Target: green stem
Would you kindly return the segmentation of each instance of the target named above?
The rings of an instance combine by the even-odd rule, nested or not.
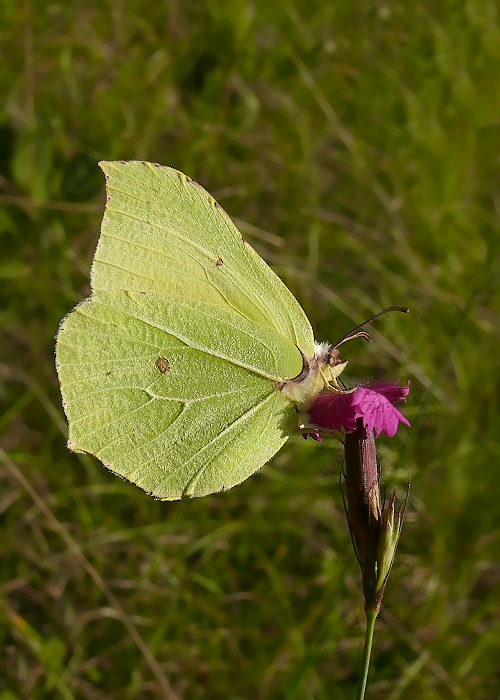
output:
[[[367,683],[371,654],[374,631],[375,624],[378,613],[378,610],[370,610],[366,612],[366,625],[362,664],[362,672],[359,682],[356,700],[364,700]]]

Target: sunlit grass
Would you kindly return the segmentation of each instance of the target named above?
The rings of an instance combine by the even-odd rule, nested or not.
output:
[[[53,364],[53,340],[60,318],[88,293],[88,275],[103,207],[103,182],[97,159],[144,158],[177,167],[202,183],[237,220],[246,237],[285,280],[312,319],[318,339],[337,340],[356,324],[392,302],[410,306],[411,316],[380,319],[371,345],[354,342],[345,348],[349,380],[385,377],[413,381],[406,413],[414,428],[381,446],[383,481],[402,489],[411,474],[411,494],[406,523],[377,631],[370,683],[370,698],[490,700],[500,694],[498,673],[499,419],[498,154],[500,150],[498,71],[500,32],[493,2],[395,4],[282,2],[268,4],[239,0],[223,3],[48,4],[7,2],[0,40],[0,198],[1,432],[1,623],[0,698],[289,698],[323,700],[353,696],[359,667],[363,618],[359,576],[347,533],[338,484],[340,448],[293,439],[264,471],[225,495],[162,505],[108,474],[97,462],[67,452],[65,426]]]

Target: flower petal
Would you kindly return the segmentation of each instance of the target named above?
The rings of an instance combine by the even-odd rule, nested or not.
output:
[[[410,381],[408,381],[407,385],[402,387],[395,383],[374,383],[369,385],[370,388],[385,396],[391,403],[399,401],[406,401],[406,397],[408,396],[410,389]]]
[[[400,421],[408,425],[409,423],[399,410],[393,406],[389,399],[377,389],[370,389],[361,387],[354,393],[353,406],[355,413],[355,417],[362,419],[365,427],[368,431],[373,430],[376,439],[383,430],[389,438],[395,435]],[[391,387],[390,390],[395,395]]]
[[[355,392],[351,393],[336,393],[330,392],[318,397],[311,408],[309,416],[311,423],[333,430],[341,431],[346,430],[354,430],[356,427],[356,421],[354,413],[352,409],[352,398]]]
[[[409,382],[406,386],[401,387],[394,383],[385,383],[375,384],[368,387],[358,387],[354,392],[338,393],[329,392],[318,397],[312,405],[309,415],[311,423],[324,428],[341,432],[346,431],[352,431],[356,429],[356,421],[359,417],[368,431],[373,430],[375,437],[379,436],[382,431],[391,438],[396,432],[400,421],[410,427],[409,422],[391,402],[405,401],[409,391]]]

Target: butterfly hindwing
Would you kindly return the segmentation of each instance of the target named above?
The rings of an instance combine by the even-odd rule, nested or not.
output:
[[[188,496],[200,496],[234,486],[259,469],[285,442],[292,428],[295,415],[292,405],[276,388],[277,381],[295,376],[300,372],[302,358],[294,345],[268,328],[224,309],[201,303],[167,299],[162,295],[133,292],[102,292],[81,303],[62,321],[57,344],[57,364],[64,404],[70,427],[69,443],[70,449],[95,455],[112,471],[133,482],[157,498],[170,500]]]

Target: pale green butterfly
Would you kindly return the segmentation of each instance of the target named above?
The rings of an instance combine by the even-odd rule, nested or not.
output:
[[[201,186],[175,169],[144,162],[101,162],[107,185],[107,200],[100,237],[91,271],[91,295],[62,320],[57,338],[56,361],[64,407],[69,423],[69,449],[96,456],[112,472],[134,483],[156,498],[167,500],[208,494],[231,488],[257,471],[279,450],[300,421],[300,417],[324,387],[337,388],[336,378],[347,363],[338,360],[338,351],[327,344],[315,344],[310,323],[294,296],[243,238],[222,208]]]

